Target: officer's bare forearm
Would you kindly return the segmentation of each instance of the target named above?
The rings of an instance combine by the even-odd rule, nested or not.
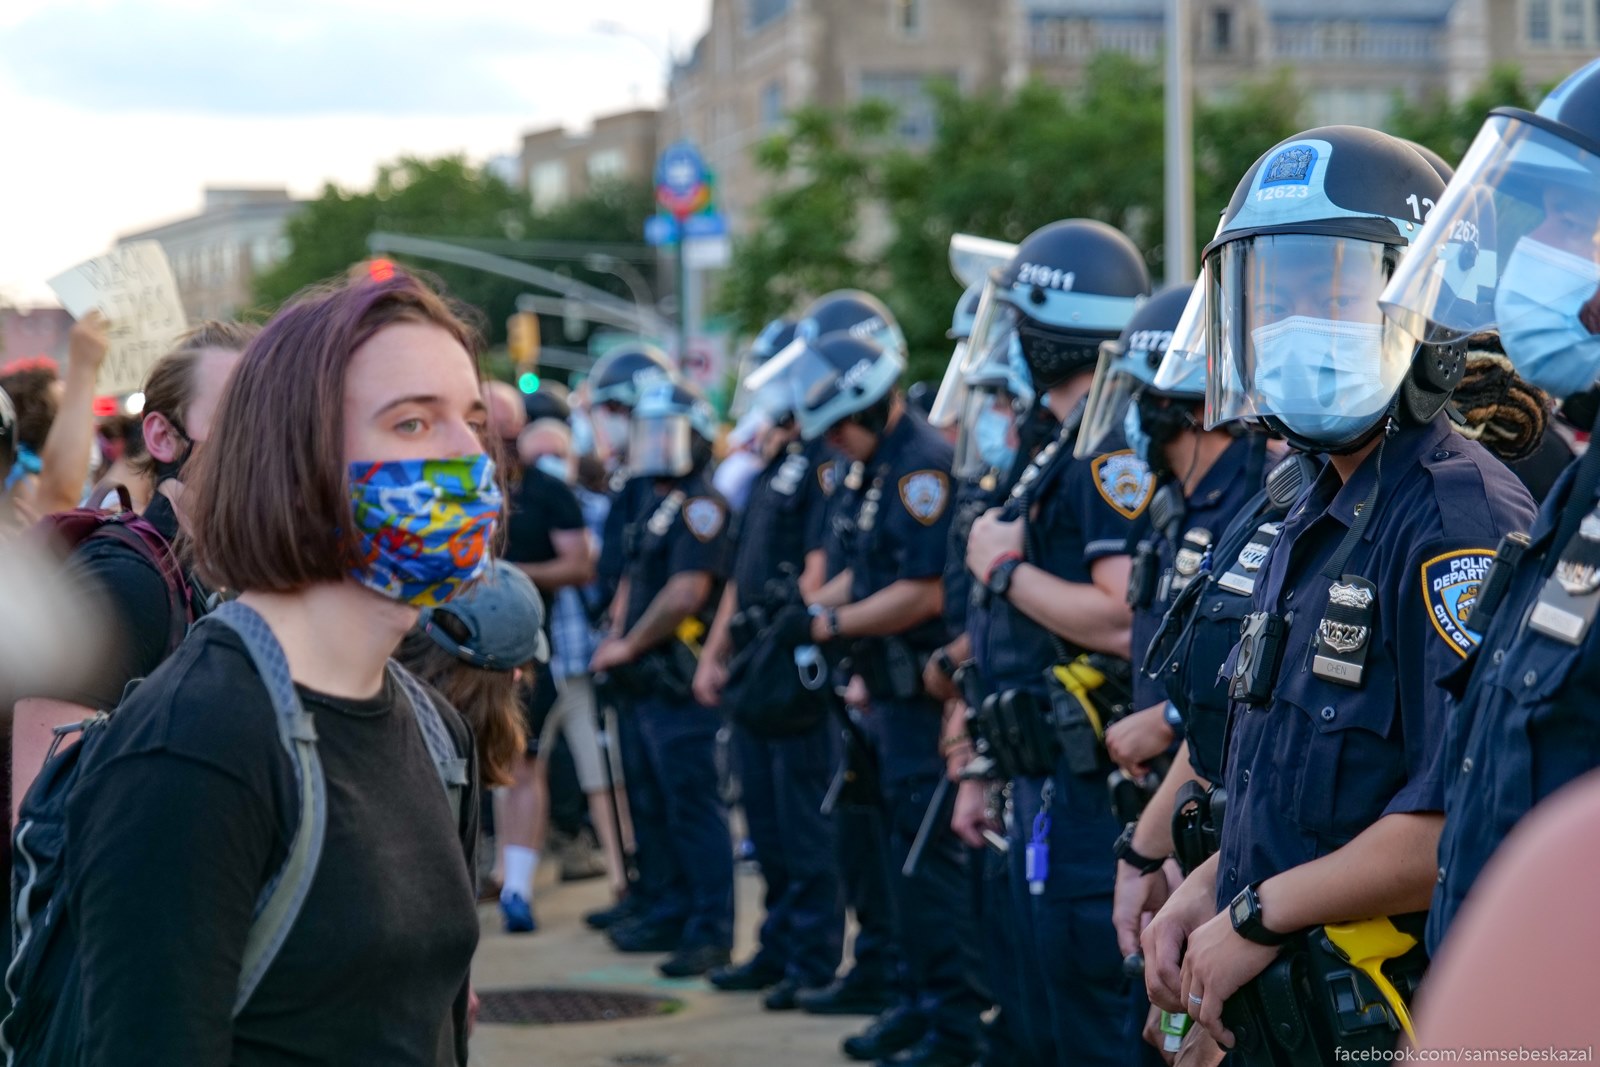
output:
[[[703,655],[719,662],[727,659],[731,650],[730,626],[732,617],[737,611],[737,587],[735,582],[729,581],[726,585],[714,619],[703,648]]]
[[[805,554],[803,569],[798,582],[802,596],[810,598],[816,595],[826,585],[826,552],[822,549],[815,549]]]
[[[627,634],[627,640],[638,651],[642,652],[661,644],[674,634],[681,623],[702,608],[711,592],[712,578],[707,572],[684,572],[672,577],[653,599],[643,614]]]
[[[858,602],[841,605],[837,611],[839,636],[851,638],[889,636],[906,632],[938,616],[943,609],[943,584],[940,578],[898,580]]]
[[[853,576],[850,570],[846,569],[826,582],[814,594],[806,595],[807,603],[827,607],[839,607],[850,602]]]
[[[608,610],[608,633],[614,637],[622,637],[628,612],[631,587],[630,579],[625,576],[620,580]]]
[[[1069,582],[1030,564],[1023,564],[1013,575],[1008,596],[1011,604],[1028,617],[1069,642],[1085,649],[1128,658],[1131,639],[1131,613],[1126,603],[1125,592],[1119,594],[1095,584]]]
[[[1152,796],[1140,818],[1132,842],[1133,849],[1144,857],[1168,856],[1174,848],[1171,826],[1177,793],[1184,784],[1199,777],[1193,770],[1189,761],[1186,741],[1180,745],[1171,765],[1156,793]]]
[[[965,630],[943,647],[952,663],[959,666],[972,658],[971,643],[970,636]]]
[[[1444,818],[1441,812],[1391,814],[1378,820],[1346,845],[1328,855],[1289,870],[1267,880],[1260,889],[1263,914],[1271,929],[1285,932],[1321,924],[1422,911],[1429,907],[1437,877],[1437,851]]]

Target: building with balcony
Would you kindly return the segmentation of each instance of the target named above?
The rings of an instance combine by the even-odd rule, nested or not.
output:
[[[253,304],[252,289],[255,276],[279,262],[290,251],[285,229],[288,219],[303,206],[283,188],[250,188],[206,187],[200,213],[118,237],[116,244],[155,239],[162,245],[172,266],[185,312],[190,321],[233,318]]]

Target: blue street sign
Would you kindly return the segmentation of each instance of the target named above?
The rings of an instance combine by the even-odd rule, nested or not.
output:
[[[690,238],[703,237],[719,237],[727,234],[727,225],[725,217],[719,213],[713,212],[706,214],[694,215],[685,220],[683,226],[685,235]]]
[[[671,217],[663,215],[655,215],[647,219],[644,226],[644,237],[647,243],[654,247],[658,247],[675,243],[678,237],[678,227],[676,223]]]
[[[707,207],[710,202],[710,176],[704,160],[697,149],[688,141],[677,141],[664,150],[658,160],[654,177],[658,204],[678,219],[682,219]]]

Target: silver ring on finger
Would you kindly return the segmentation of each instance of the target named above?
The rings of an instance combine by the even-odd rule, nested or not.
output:
[[[1202,1007],[1203,1002],[1202,997],[1189,993],[1188,998],[1189,1003],[1196,1009]]]

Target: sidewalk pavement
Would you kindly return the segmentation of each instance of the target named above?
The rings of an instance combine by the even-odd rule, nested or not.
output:
[[[535,893],[539,932],[513,937],[501,933],[499,909],[491,904],[480,908],[482,938],[472,972],[479,991],[536,987],[559,988],[598,988],[671,997],[682,1001],[681,1009],[664,1015],[632,1020],[535,1026],[481,1025],[473,1036],[470,1061],[476,1067],[825,1067],[848,1063],[838,1048],[843,1037],[861,1031],[871,1020],[864,1017],[815,1017],[796,1012],[772,1013],[761,1008],[760,995],[715,992],[704,980],[666,980],[654,970],[663,957],[618,954],[603,936],[584,927],[581,916],[610,902],[603,878],[572,884],[541,884]],[[753,936],[761,915],[759,875],[742,869],[737,877],[738,929],[734,961],[746,959],[754,951]]]

